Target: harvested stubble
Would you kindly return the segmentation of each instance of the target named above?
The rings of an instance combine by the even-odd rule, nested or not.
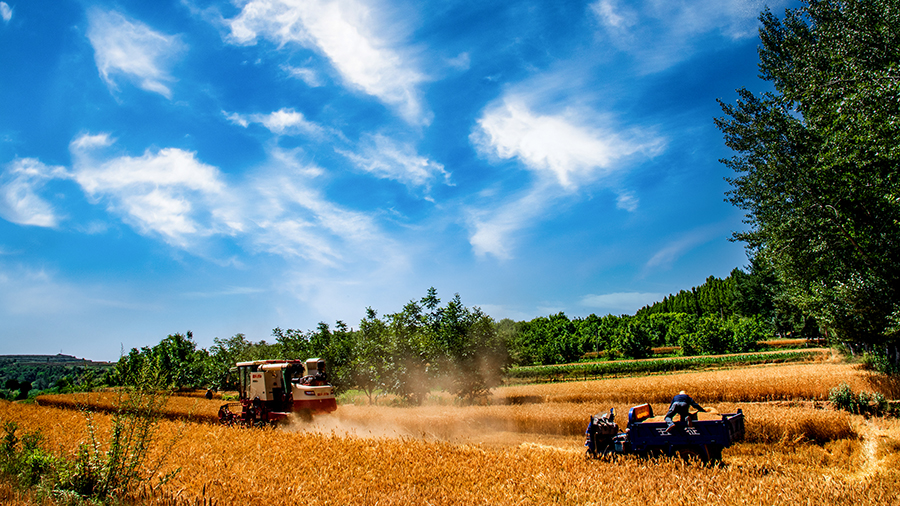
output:
[[[169,456],[170,465],[183,468],[168,486],[166,495],[188,503],[204,497],[222,506],[253,503],[273,505],[294,504],[299,500],[320,504],[498,504],[695,504],[699,501],[726,504],[774,505],[817,504],[896,504],[900,475],[895,469],[883,469],[863,479],[844,479],[843,469],[816,467],[796,463],[790,453],[744,450],[740,461],[717,467],[705,467],[676,460],[647,461],[623,457],[615,463],[585,460],[579,452],[532,445],[498,450],[405,438],[366,438],[328,434],[257,429],[239,429],[192,423],[187,426],[182,444],[177,445]],[[82,416],[75,411],[0,402],[0,419],[15,420],[26,430],[40,428],[48,438],[48,448],[71,453],[84,432]],[[177,422],[163,421],[160,427],[160,439],[172,436],[179,427]],[[109,428],[108,416],[96,415],[96,425]]]
[[[523,398],[527,402],[541,401],[545,402],[650,403],[668,403],[674,394],[683,389],[701,403],[726,402],[757,402],[789,400],[827,400],[830,389],[843,382],[849,384],[854,391],[872,389],[874,374],[862,370],[856,365],[829,362],[821,363],[770,366],[754,366],[736,369],[573,382],[500,387],[494,395],[498,402],[520,403]]]
[[[312,428],[321,432],[335,431],[363,436],[403,436],[448,441],[521,441],[522,437],[497,434],[502,433],[577,437],[583,434],[590,415],[615,409],[620,426],[624,428],[628,410],[633,404],[591,402],[587,403],[553,402],[537,404],[475,406],[429,406],[402,408],[395,407],[342,405],[332,416],[318,416]],[[735,412],[740,406],[747,416],[747,440],[760,443],[802,441],[821,443],[853,436],[847,413],[808,408],[771,406],[764,404],[763,403],[711,405],[721,413]],[[222,402],[184,397],[171,397],[166,407],[167,418],[218,423],[217,410]],[[41,396],[39,405],[69,408],[77,407],[98,411],[113,411],[114,394],[106,393]],[[658,416],[664,414],[668,403],[651,405]]]
[[[374,406],[341,406],[332,417],[318,417],[312,427],[321,432],[336,431],[364,436],[371,435],[406,436],[448,441],[497,441],[491,435],[498,432],[514,433],[504,436],[507,441],[521,442],[528,439],[522,436],[539,434],[571,437],[574,446],[580,443],[591,414],[608,412],[610,408],[615,409],[617,422],[624,430],[628,409],[633,405],[586,403],[547,403],[527,405],[450,407],[431,406],[411,408],[401,408]],[[746,441],[756,443],[795,443],[806,442],[819,443],[855,437],[849,413],[803,407],[775,406],[760,403],[750,404],[725,404],[706,405],[719,413],[735,413],[739,407],[745,414]],[[652,405],[659,422],[666,411],[668,404]],[[718,419],[717,414],[701,414],[701,419]]]

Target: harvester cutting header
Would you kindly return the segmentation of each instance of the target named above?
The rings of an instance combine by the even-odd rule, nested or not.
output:
[[[222,405],[219,410],[219,420],[224,424],[250,426],[281,422],[295,413],[304,420],[310,420],[313,414],[333,412],[337,408],[333,387],[329,383],[324,360],[316,358],[305,360],[261,360],[237,363],[230,371],[237,375],[239,386],[239,401]]]

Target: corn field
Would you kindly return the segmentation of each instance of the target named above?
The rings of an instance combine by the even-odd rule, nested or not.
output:
[[[523,504],[690,504],[703,503],[767,505],[898,504],[900,485],[900,422],[890,419],[870,419],[822,408],[822,397],[836,380],[864,388],[867,374],[842,364],[809,364],[773,367],[496,389],[494,404],[479,406],[429,405],[414,408],[343,404],[333,415],[317,417],[312,424],[298,423],[275,429],[239,429],[177,418],[179,413],[200,419],[223,401],[180,397],[169,398],[169,419],[160,422],[158,441],[182,435],[166,457],[164,472],[181,469],[163,489],[135,491],[131,504],[297,504]],[[584,459],[583,432],[590,414],[615,408],[622,426],[629,406],[649,399],[657,416],[666,410],[668,399],[681,387],[689,390],[703,405],[723,413],[742,409],[747,416],[745,441],[725,450],[723,465],[709,467],[676,459],[648,460],[626,457],[610,462]],[[86,436],[84,415],[77,410],[61,408],[64,399],[53,398],[36,405],[0,402],[0,421],[14,420],[26,430],[41,429],[48,450],[71,455]],[[0,503],[35,504],[7,487],[0,487]],[[96,431],[110,431],[110,415],[95,414]],[[78,402],[104,402],[104,395],[90,394]],[[791,388],[802,394],[787,395]]]

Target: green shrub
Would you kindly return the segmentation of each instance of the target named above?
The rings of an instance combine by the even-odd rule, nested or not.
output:
[[[884,415],[887,411],[888,405],[887,401],[883,395],[879,393],[870,393],[865,391],[861,391],[857,394],[853,393],[849,385],[845,383],[842,383],[829,391],[829,400],[834,408],[857,414],[868,416],[879,416]]]
[[[896,375],[900,375],[900,369],[887,355],[878,353],[864,353],[861,358],[861,364],[865,369],[875,371],[883,374]]]
[[[3,424],[4,435],[2,445],[0,449],[0,473],[17,481],[20,486],[31,487],[40,484],[47,476],[53,479],[60,465],[60,460],[42,449],[43,435],[38,431],[24,433],[20,439],[17,434],[19,427],[15,422],[9,421]]]

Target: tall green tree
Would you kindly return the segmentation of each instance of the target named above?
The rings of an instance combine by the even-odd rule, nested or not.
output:
[[[377,312],[369,306],[366,311],[366,316],[360,321],[360,328],[356,335],[353,358],[350,364],[351,382],[366,393],[370,405],[374,402],[380,393],[388,390],[385,381],[389,374],[392,362],[390,356],[386,353],[390,337],[386,323],[378,317]]]
[[[755,94],[741,88],[736,104],[720,103],[726,116],[715,120],[735,156],[723,162],[736,172],[728,199],[746,212],[747,231],[736,233],[734,238],[746,242],[750,255],[760,257],[772,267],[784,291],[783,296],[852,349],[862,349],[882,355],[896,367],[900,361],[898,322],[900,315],[900,166],[900,3],[896,0],[805,0],[800,7],[787,10],[782,20],[767,10],[761,15],[760,76],[773,84],[774,92]]]

